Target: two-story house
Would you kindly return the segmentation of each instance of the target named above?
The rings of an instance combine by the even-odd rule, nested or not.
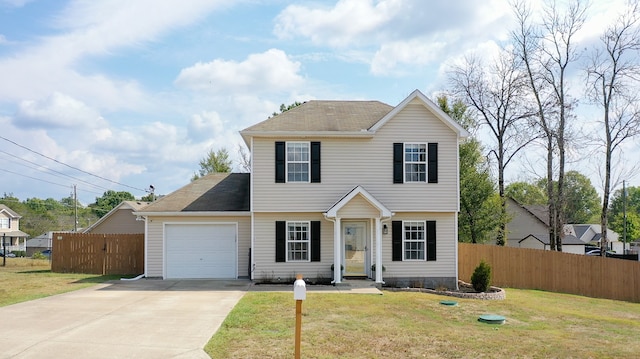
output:
[[[417,89],[396,107],[373,101],[310,101],[240,132],[251,152],[252,174],[214,174],[194,182],[137,212],[146,219],[147,262],[146,275],[167,278],[225,278],[248,277],[257,281],[286,281],[300,273],[308,278],[329,277],[336,283],[341,283],[345,277],[368,277],[381,284],[387,277],[399,284],[420,284],[429,287],[445,286],[453,288],[457,287],[457,215],[459,208],[459,181],[458,142],[469,134]]]
[[[21,217],[20,215],[4,204],[0,204],[0,249],[6,248],[7,253],[14,251],[26,251],[26,241],[29,235],[19,230],[19,221]]]

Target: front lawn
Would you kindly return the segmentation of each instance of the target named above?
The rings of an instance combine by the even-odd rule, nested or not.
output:
[[[90,274],[52,273],[49,260],[43,259],[19,258],[6,258],[6,266],[2,267],[2,258],[0,258],[0,306],[4,306],[12,304],[84,288],[99,283],[109,280],[119,278],[119,276],[105,276]]]
[[[603,358],[637,358],[640,348],[640,304],[529,290],[508,289],[506,301],[467,300],[422,293],[394,292],[384,291],[384,295],[341,294],[309,292],[303,304],[302,345],[302,358]],[[241,300],[206,346],[205,350],[213,358],[292,358],[294,350],[295,304],[292,293],[249,292]],[[505,316],[508,320],[502,326],[477,322],[479,315],[488,313]],[[460,305],[453,307],[439,304],[440,300],[457,300]]]

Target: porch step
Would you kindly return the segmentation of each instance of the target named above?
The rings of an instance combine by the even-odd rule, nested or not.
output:
[[[380,283],[376,283],[372,280],[368,279],[343,279],[341,283],[336,283],[335,286],[341,286],[355,288],[369,288],[371,287],[380,289],[381,287]]]

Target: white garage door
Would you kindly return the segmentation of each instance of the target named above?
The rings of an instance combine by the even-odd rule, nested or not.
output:
[[[189,278],[198,278],[223,279],[236,278],[236,263],[237,259],[236,238],[236,224],[165,224],[165,231],[166,245],[165,249],[166,267],[166,278],[170,279]]]

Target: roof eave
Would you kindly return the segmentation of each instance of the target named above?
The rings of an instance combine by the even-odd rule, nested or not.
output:
[[[375,135],[375,131],[363,129],[359,131],[241,131],[240,134],[248,145],[251,137],[268,137],[289,138],[312,137],[355,137],[370,138]]]
[[[250,211],[167,211],[163,212],[157,211],[159,212],[133,212],[133,215],[140,216],[150,216],[163,217],[167,216],[188,217],[200,217],[205,216],[209,217],[232,216],[248,216],[252,215]]]

